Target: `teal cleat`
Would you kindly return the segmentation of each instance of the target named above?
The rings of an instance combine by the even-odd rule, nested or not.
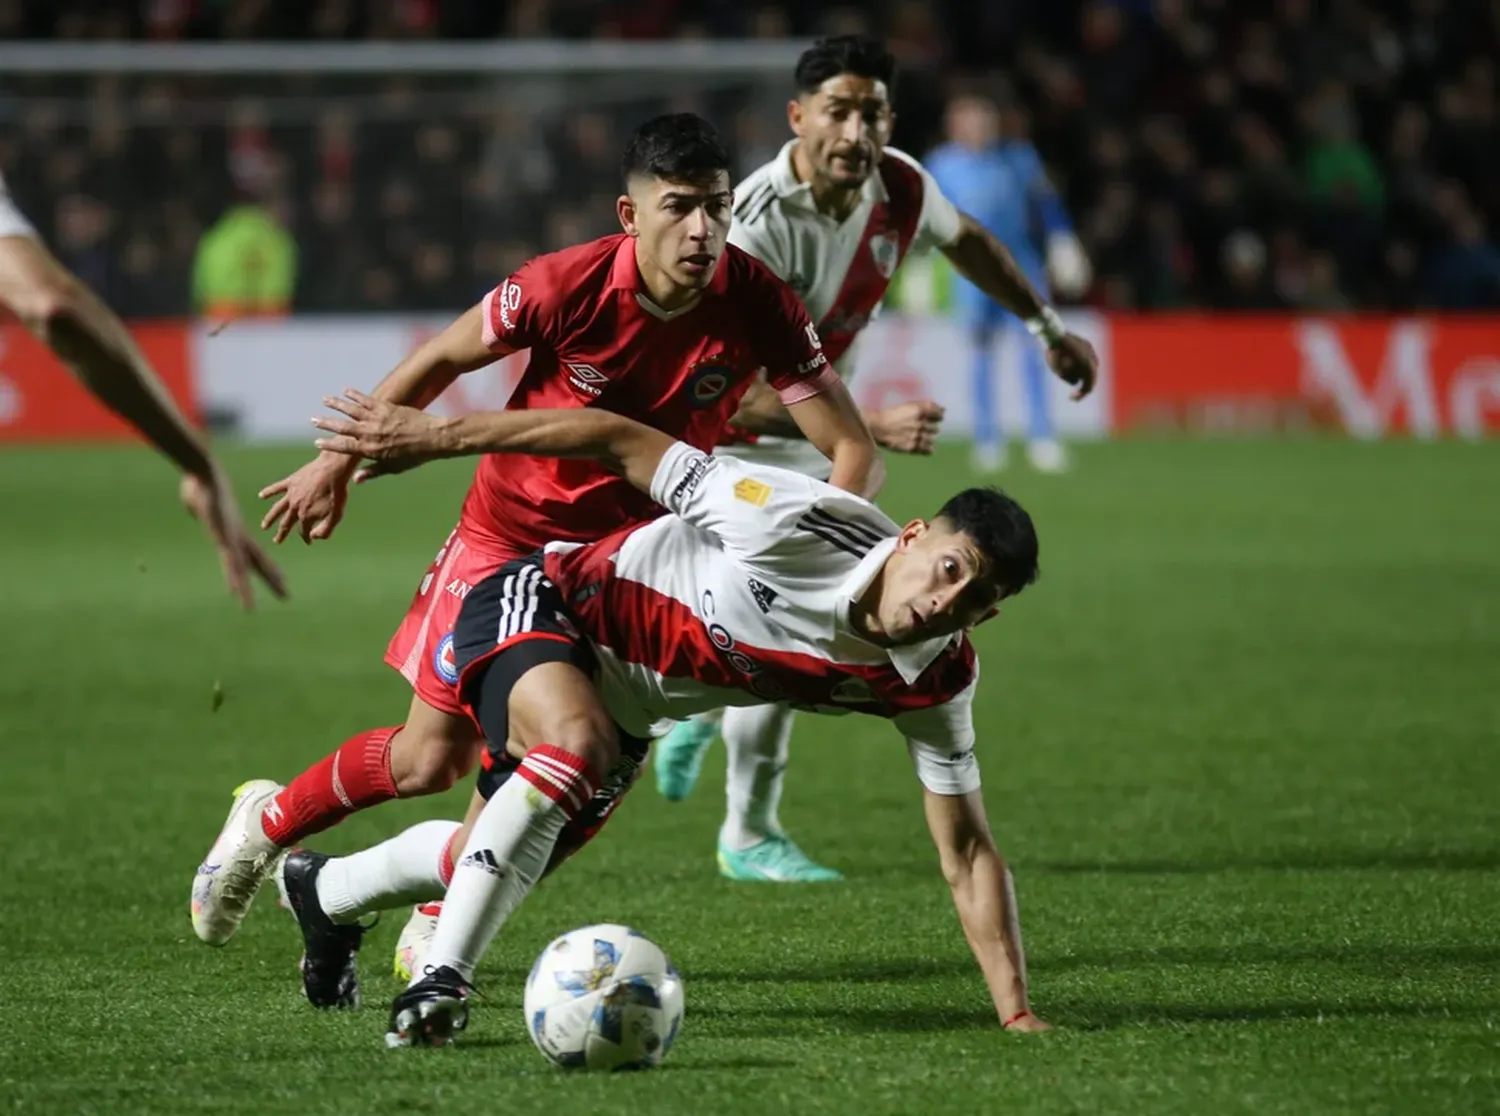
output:
[[[776,834],[744,850],[732,850],[720,842],[717,857],[721,876],[732,880],[762,882],[825,882],[842,880],[843,876],[838,871],[815,863],[785,834]]]
[[[695,720],[679,722],[667,735],[656,742],[653,747],[656,754],[653,762],[658,790],[662,796],[670,801],[679,801],[686,798],[693,790],[699,777],[706,752],[719,733],[718,725]]]

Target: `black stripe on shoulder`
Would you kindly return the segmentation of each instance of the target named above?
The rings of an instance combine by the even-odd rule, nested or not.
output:
[[[799,521],[799,527],[844,552],[858,558],[863,558],[868,552],[868,548],[862,548],[851,541],[847,537],[830,530],[826,527],[805,517]]]

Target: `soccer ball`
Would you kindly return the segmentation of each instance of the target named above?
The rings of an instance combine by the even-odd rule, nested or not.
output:
[[[676,1038],[684,1011],[683,983],[664,952],[645,936],[623,925],[603,924],[579,928],[549,943],[534,964],[525,988],[524,1011],[529,1033],[542,1055],[561,1067],[600,1070],[646,1069],[661,1063]]]

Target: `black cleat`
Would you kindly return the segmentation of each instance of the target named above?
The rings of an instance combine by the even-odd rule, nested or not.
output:
[[[473,987],[453,968],[444,966],[434,969],[429,967],[423,979],[402,992],[393,1003],[386,1041],[387,1047],[416,1046],[439,1047],[449,1045],[455,1033],[465,1029],[468,1021],[467,1001],[474,993]]]
[[[300,964],[304,993],[311,1004],[318,1008],[358,1008],[360,1004],[356,958],[366,928],[355,924],[336,924],[324,913],[317,895],[316,880],[329,855],[297,848],[286,855],[282,870],[285,894],[302,932],[304,943],[304,955]]]

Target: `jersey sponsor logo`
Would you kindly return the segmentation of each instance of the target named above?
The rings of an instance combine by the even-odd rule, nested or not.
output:
[[[564,366],[568,369],[570,386],[587,395],[597,399],[602,394],[603,388],[609,381],[609,377],[590,364],[569,362]]]
[[[694,492],[706,475],[711,463],[708,455],[698,454],[690,461],[685,474],[669,494],[669,502],[675,504],[685,499]]]
[[[756,604],[764,614],[768,614],[772,605],[779,595],[775,590],[754,578],[749,578],[748,583],[749,590]]]
[[[871,236],[868,242],[869,248],[877,270],[884,279],[891,278],[899,261],[900,245],[898,235],[888,232]]]
[[[702,407],[712,404],[725,394],[731,384],[732,369],[725,365],[713,364],[704,364],[695,368],[688,379],[686,388],[693,406]]]
[[[451,632],[444,635],[433,655],[433,665],[436,672],[444,681],[451,685],[457,684],[459,677],[459,673],[454,653],[454,636]]]
[[[733,491],[736,498],[757,507],[765,506],[773,490],[770,486],[747,476],[734,484]]]
[[[507,331],[514,331],[516,327],[512,315],[518,311],[521,297],[521,290],[518,284],[508,279],[502,284],[496,300],[502,324]]]

